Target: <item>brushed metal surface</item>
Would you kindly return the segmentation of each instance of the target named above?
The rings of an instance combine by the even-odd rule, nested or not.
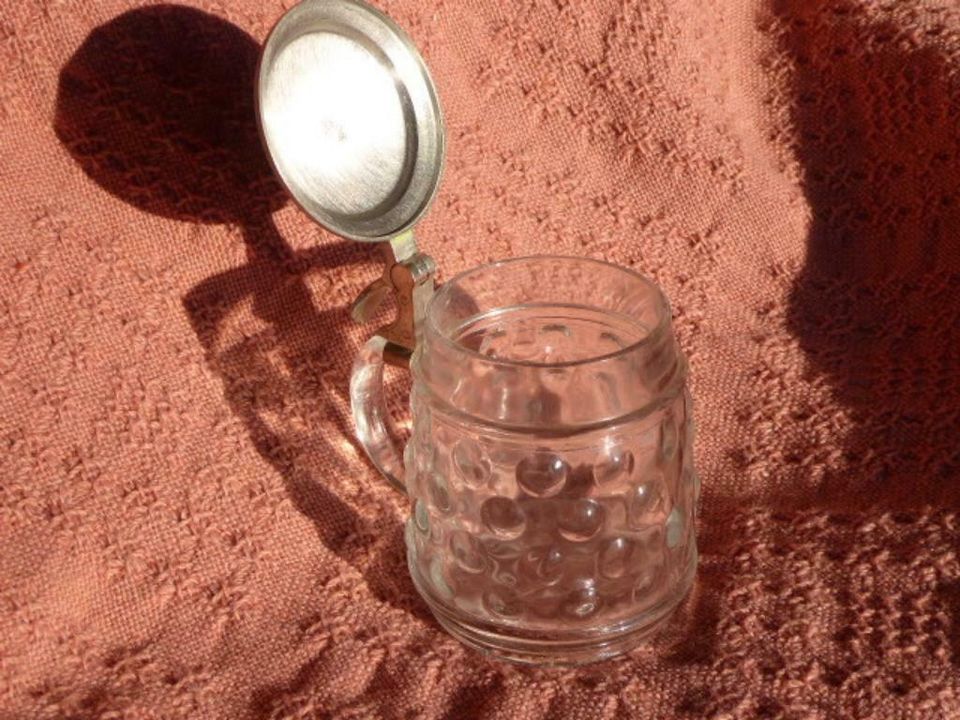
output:
[[[357,240],[383,241],[409,230],[428,208],[439,183],[444,157],[444,126],[434,86],[422,59],[408,37],[387,16],[356,0],[306,0],[281,17],[264,46],[258,79],[258,114],[264,141],[278,175],[304,210],[332,232]]]

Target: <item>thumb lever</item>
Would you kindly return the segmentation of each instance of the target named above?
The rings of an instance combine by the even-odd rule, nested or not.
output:
[[[389,294],[393,294],[397,309],[396,319],[381,328],[375,333],[388,341],[384,353],[384,360],[393,366],[407,367],[416,344],[417,327],[425,316],[427,303],[434,292],[434,275],[436,267],[433,259],[417,250],[412,231],[408,231],[381,245],[385,256],[384,274],[365,288],[351,306],[351,315],[356,322],[365,322],[373,317]]]

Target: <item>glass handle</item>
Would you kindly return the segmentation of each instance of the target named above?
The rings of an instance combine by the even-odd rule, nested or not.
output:
[[[350,392],[351,408],[357,435],[367,455],[376,467],[396,489],[406,494],[403,461],[389,430],[390,419],[385,406],[383,384],[384,354],[388,341],[380,336],[373,336],[361,349],[354,363],[350,380]]]

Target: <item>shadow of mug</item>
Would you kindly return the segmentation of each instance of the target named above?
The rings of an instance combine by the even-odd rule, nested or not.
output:
[[[240,228],[247,251],[248,264],[202,281],[182,301],[212,370],[220,377],[230,409],[243,423],[256,450],[276,469],[293,504],[313,523],[323,544],[362,573],[375,597],[423,618],[429,617],[406,574],[402,530],[389,500],[379,495],[359,508],[343,500],[327,480],[354,474],[361,457],[344,411],[353,346],[344,331],[350,321],[346,308],[318,310],[314,299],[324,273],[367,260],[368,252],[357,243],[340,241],[296,253],[280,236],[270,216],[287,201],[262,148],[255,118],[254,81],[260,48],[254,39],[235,26],[203,11],[175,5],[159,5],[127,12],[94,29],[61,70],[53,125],[57,136],[86,174],[108,192],[139,209],[183,222],[232,224]]]

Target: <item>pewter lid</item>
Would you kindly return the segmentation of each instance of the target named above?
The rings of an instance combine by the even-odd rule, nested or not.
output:
[[[385,15],[358,0],[306,0],[285,14],[271,32],[262,52],[257,89],[259,121],[266,148],[279,177],[302,208],[326,228],[342,236],[363,241],[385,241],[411,228],[427,209],[437,189],[443,165],[444,127],[436,92],[424,62],[409,37]]]

